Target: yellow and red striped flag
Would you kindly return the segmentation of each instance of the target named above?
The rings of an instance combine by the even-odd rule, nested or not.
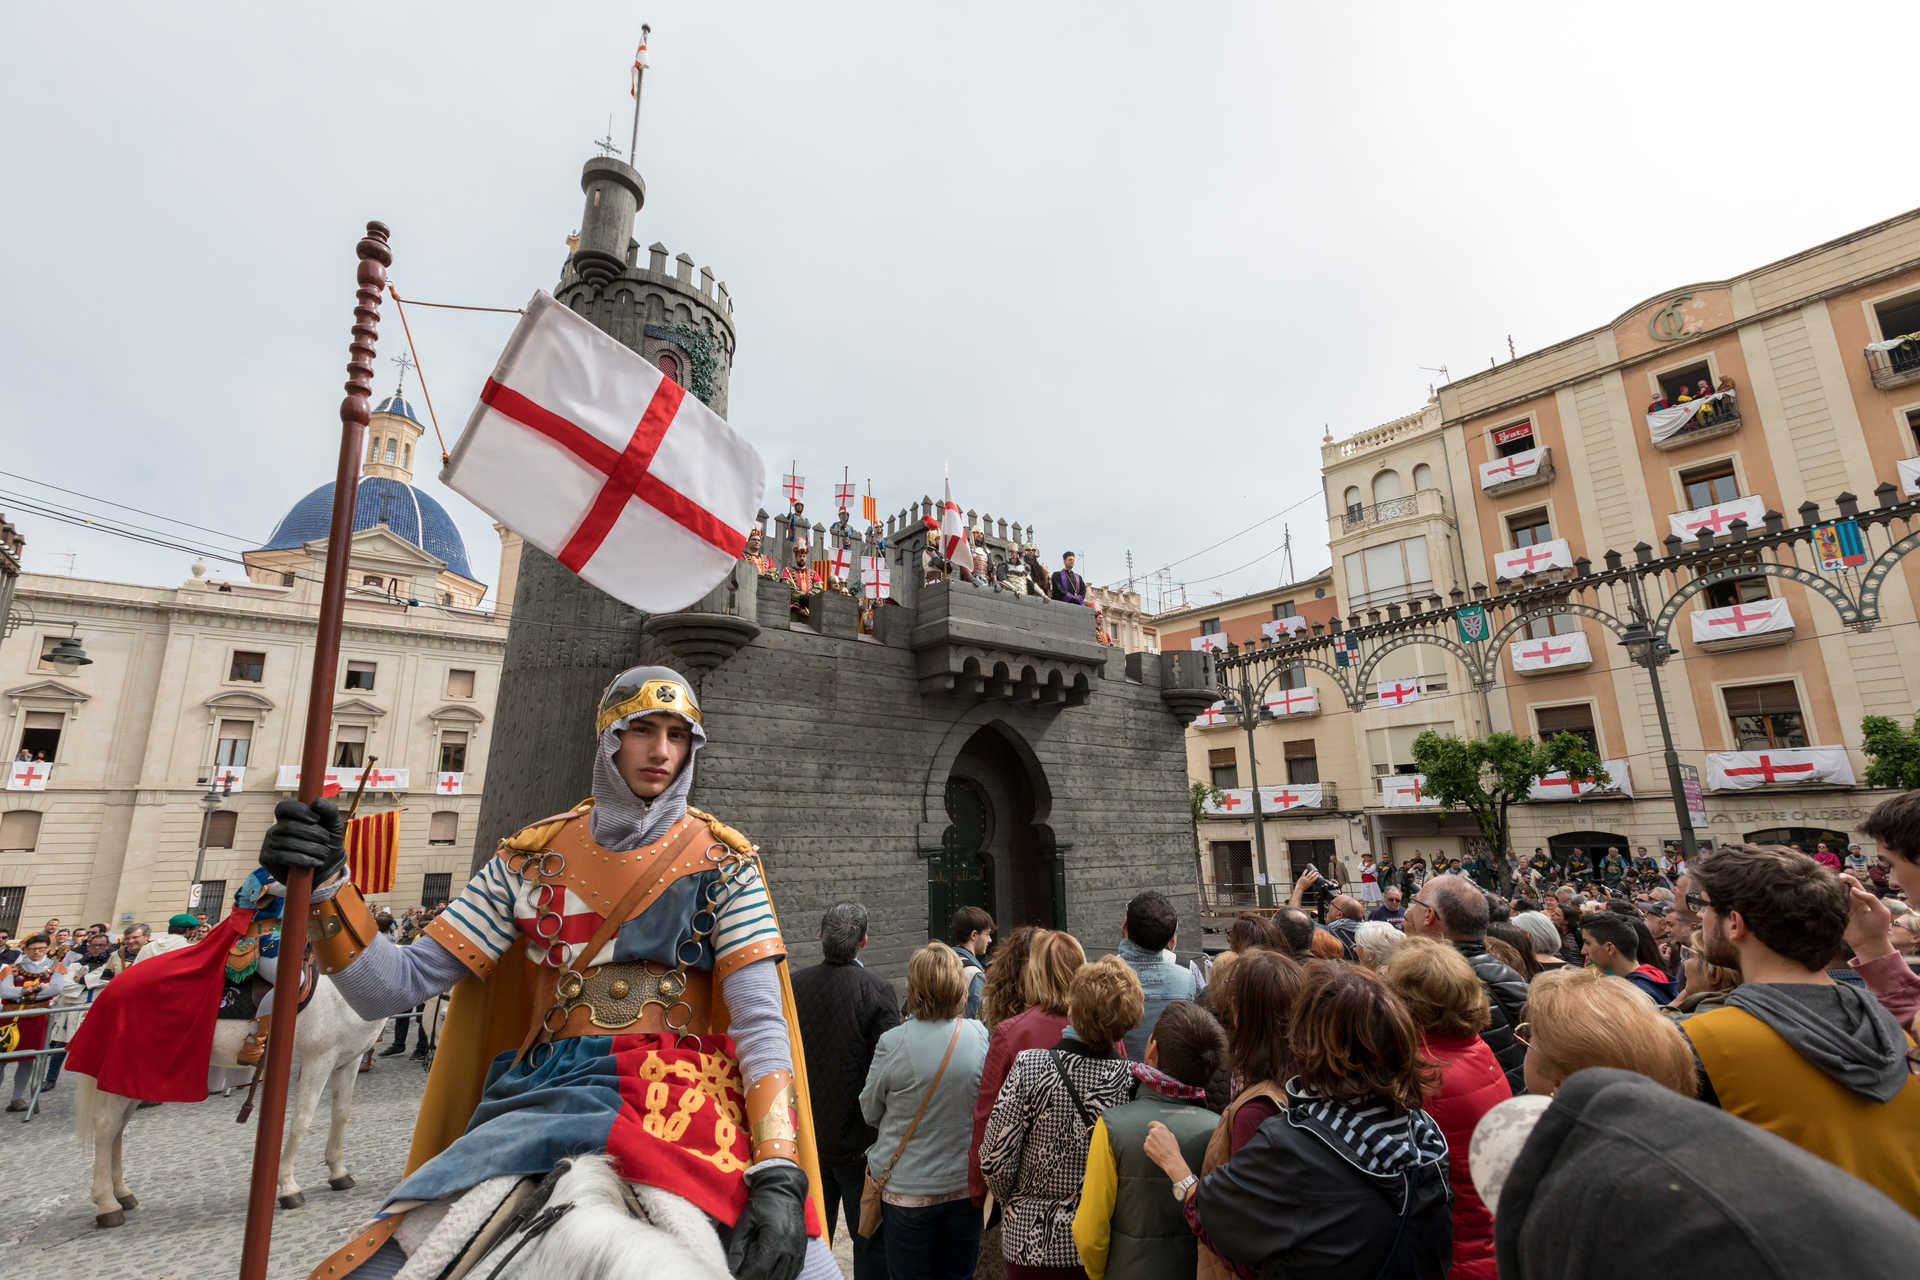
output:
[[[346,836],[349,877],[363,895],[391,893],[394,884],[397,862],[398,830],[398,809],[355,817],[349,821]]]

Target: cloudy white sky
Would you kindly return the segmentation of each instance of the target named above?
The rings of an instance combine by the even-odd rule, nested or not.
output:
[[[250,546],[332,469],[352,295],[352,245],[368,217],[392,225],[395,281],[406,297],[507,306],[553,284],[580,211],[579,166],[608,127],[627,137],[627,62],[643,18],[655,28],[638,162],[650,191],[636,234],[711,265],[733,290],[739,334],[730,416],[779,471],[797,455],[816,511],[844,466],[894,508],[937,487],[947,462],[960,504],[1035,523],[1049,555],[1071,546],[1096,582],[1171,563],[1195,601],[1276,582],[1281,528],[1291,525],[1301,575],[1326,563],[1318,443],[1417,409],[1441,364],[1460,376],[1603,323],[1654,292],[1754,267],[1920,204],[1907,98],[1920,10],[1896,4],[1856,12],[1797,4],[1491,5],[731,3],[377,4],[8,5],[0,19],[1,207],[11,297],[0,313],[0,506],[29,536],[27,567],[149,584],[181,581],[192,557],[25,514],[16,495],[117,514],[211,548]],[[464,420],[512,318],[413,312],[414,334],[448,439]],[[427,477],[421,483],[455,511],[484,580],[498,563],[490,520]],[[39,487],[45,481],[232,535],[181,529]],[[379,390],[389,391],[400,332],[389,310]]]

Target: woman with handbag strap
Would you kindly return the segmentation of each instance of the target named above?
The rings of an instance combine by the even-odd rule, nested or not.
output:
[[[905,1005],[907,1020],[879,1037],[860,1101],[864,1117],[880,1134],[870,1150],[859,1231],[868,1237],[878,1227],[888,1275],[903,1280],[965,1280],[973,1275],[980,1230],[980,1215],[967,1194],[967,1171],[972,1109],[988,1047],[989,1035],[981,1022],[963,1018],[968,979],[958,955],[944,943],[932,942],[915,952],[909,961]]]

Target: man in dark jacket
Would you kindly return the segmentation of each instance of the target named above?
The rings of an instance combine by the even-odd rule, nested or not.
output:
[[[1527,1047],[1516,1039],[1513,1030],[1523,1019],[1527,996],[1526,978],[1488,954],[1485,943],[1489,915],[1485,894],[1461,876],[1445,875],[1431,880],[1409,901],[1405,921],[1405,932],[1448,941],[1467,959],[1489,995],[1490,1021],[1480,1036],[1494,1054],[1516,1095],[1526,1092],[1523,1071]]]
[[[1055,600],[1076,604],[1085,604],[1086,585],[1084,578],[1075,571],[1075,554],[1069,551],[1063,554],[1063,567],[1051,576],[1051,596]]]
[[[841,902],[828,909],[819,928],[824,962],[793,973],[792,984],[802,1037],[823,1186],[825,1224],[831,1236],[839,1207],[844,1205],[849,1229],[858,1224],[867,1150],[877,1135],[865,1122],[858,1101],[880,1036],[900,1021],[893,986],[861,966],[857,956],[867,943],[868,912],[859,903]],[[856,1280],[884,1280],[886,1273],[880,1234],[864,1239],[855,1232],[853,1244]]]

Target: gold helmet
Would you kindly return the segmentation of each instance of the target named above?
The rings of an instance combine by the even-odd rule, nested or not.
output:
[[[674,712],[703,727],[703,718],[694,690],[677,671],[661,666],[641,666],[628,669],[613,679],[602,694],[596,719],[595,735],[602,733],[611,725],[632,715],[655,711]]]

